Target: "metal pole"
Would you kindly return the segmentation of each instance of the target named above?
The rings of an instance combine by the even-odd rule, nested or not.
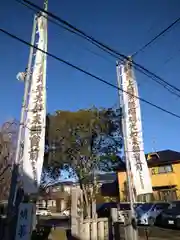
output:
[[[127,142],[126,125],[126,118],[124,109],[124,105],[125,103],[123,101],[122,91],[119,89],[123,89],[122,79],[122,75],[125,73],[123,72],[120,73],[119,68],[120,67],[118,61],[117,63],[117,68],[116,66],[117,72],[117,82],[119,90],[118,89],[119,103],[120,108],[122,111],[122,121],[121,119],[122,125],[122,133],[124,141],[124,148],[126,167],[126,171],[128,187],[128,192],[130,204],[131,213],[130,215],[131,218],[135,218],[134,203],[133,195],[133,191],[131,179],[130,170],[130,164],[129,162],[130,160],[128,156]],[[130,232],[131,238],[132,240],[136,240],[138,239],[137,235],[137,231],[134,229],[133,228],[132,224],[131,226],[131,234]]]
[[[26,108],[28,101],[28,95],[30,83],[31,70],[33,57],[33,47],[31,47],[30,50],[29,58],[28,62],[27,73],[25,79],[24,93],[22,106],[21,111],[20,123],[18,135],[17,146],[16,150],[15,161],[13,165],[13,169],[11,181],[10,192],[8,202],[8,212],[7,216],[9,228],[7,225],[6,238],[7,240],[10,239],[14,240],[15,234],[17,221],[17,217],[18,216],[12,216],[17,214],[18,210],[19,204],[23,197],[23,191],[19,191],[18,185],[19,170],[20,158],[23,135],[24,124],[25,118]],[[36,27],[36,15],[34,18],[32,35],[31,38],[31,43],[33,46],[35,41]],[[20,201],[17,202],[17,194]],[[12,220],[15,217],[15,221]]]

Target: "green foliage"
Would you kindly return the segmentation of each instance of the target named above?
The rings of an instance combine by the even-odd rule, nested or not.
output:
[[[99,193],[97,194],[96,195],[96,203],[98,204],[102,204],[108,202],[118,202],[119,201],[118,197],[103,196]]]
[[[80,110],[76,112],[62,111],[56,111],[56,113],[47,117],[46,138],[47,152],[44,164],[47,172],[51,172],[51,175],[55,175],[59,173],[59,169],[66,169],[69,173],[69,177],[77,177],[81,188],[82,189],[86,212],[85,215],[90,217],[90,204],[94,201],[97,190],[97,186],[95,178],[93,178],[95,171],[112,171],[118,163],[118,158],[114,157],[113,156],[120,152],[122,146],[120,118],[120,114],[117,110],[109,109],[104,109],[90,108],[92,109]]]
[[[79,180],[85,180],[95,170],[111,171],[117,163],[117,159],[112,157],[119,152],[122,146],[121,136],[120,115],[117,110],[109,109],[103,109],[91,108],[93,109],[81,110],[76,112],[64,111],[56,111],[56,113],[52,115],[48,115],[48,122],[47,137],[49,149],[45,162],[46,167],[50,166],[55,168],[59,168],[69,170],[70,176],[74,175],[78,176]]]

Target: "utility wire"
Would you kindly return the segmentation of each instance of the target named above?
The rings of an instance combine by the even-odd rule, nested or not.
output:
[[[171,90],[167,84],[162,82],[158,79],[155,78],[155,77],[148,74],[142,69],[134,65],[134,68],[154,81],[165,88],[167,90],[174,95],[175,95],[180,98],[180,94],[176,93],[172,88]],[[84,36],[83,36],[79,33],[74,30],[70,29],[67,27],[61,24],[61,23],[54,20],[48,17],[45,18],[49,20],[49,21],[66,30],[74,34],[75,34],[84,39]],[[94,45],[104,51],[109,54],[113,57],[117,59],[118,58],[117,55],[111,52],[99,45],[98,45],[90,40],[90,43]],[[36,11],[35,7],[29,6],[29,5],[25,3],[20,0],[14,0],[21,4],[30,9],[36,12]],[[108,59],[101,55],[93,52],[89,50],[92,53],[105,59],[105,60],[109,60]],[[121,59],[120,61],[122,64],[123,60],[123,59]],[[89,41],[89,39],[85,38],[85,39]],[[39,7],[38,8],[39,10]]]
[[[132,57],[136,56],[138,54],[148,47],[153,43],[160,37],[163,35],[169,30],[177,24],[179,23],[180,19],[180,17],[173,22],[167,27],[158,34],[156,36],[143,46],[137,51],[132,55]]]
[[[48,21],[58,26],[59,27],[63,28],[63,29],[79,36],[80,37],[81,37],[83,36],[73,30],[70,29],[66,27],[60,23],[46,16],[44,16]],[[109,62],[114,63],[116,63],[112,61],[114,60],[111,60],[100,54],[95,52],[88,48],[85,48],[85,49],[93,54],[102,58],[108,61]],[[36,9],[34,7],[30,6],[29,5],[25,3],[20,0],[14,0],[16,1],[27,8],[36,13]],[[143,74],[150,78],[153,78],[149,75],[148,75],[140,69],[139,69],[136,67],[134,68]],[[108,52],[112,57],[117,58],[117,56],[116,55],[111,53],[112,52]],[[162,83],[155,79],[153,80],[155,81],[159,84],[163,86]],[[180,96],[180,95],[175,93],[176,92],[171,92],[174,94],[178,96],[179,98]],[[165,88],[170,91],[170,89],[169,89],[164,85]]]
[[[150,102],[151,101],[145,100],[146,99],[134,95],[130,93],[129,92],[117,87],[117,86],[109,82],[104,79],[93,74],[71,63],[65,60],[60,58],[55,55],[40,49],[37,46],[33,45],[26,41],[20,38],[13,34],[12,34],[5,30],[1,28],[0,27],[0,32],[1,32],[10,37],[17,40],[22,43],[28,46],[33,47],[33,48],[38,50],[59,61],[62,63],[63,63],[74,69],[75,69],[91,77],[105,84],[123,92],[124,92],[130,96],[134,97],[147,104],[153,107],[177,118],[180,119],[180,115],[177,114],[163,108],[162,107]]]
[[[160,80],[155,78],[155,77],[148,74],[142,69],[134,65],[134,68],[151,79],[157,83],[162,86],[172,94],[180,98],[180,94],[176,93],[176,91],[175,91],[169,87],[166,83],[161,82]],[[51,19],[52,18],[46,17],[49,21],[66,30],[74,34],[75,34],[84,39],[84,37],[79,33],[75,32],[75,30],[70,29],[63,25],[61,23]],[[113,57],[117,59],[117,55],[113,53],[108,51],[104,48],[96,44],[93,43],[95,42],[90,41],[91,45],[92,44],[109,54]],[[36,12],[36,11],[35,7],[29,6],[29,5],[25,3],[20,0],[15,0],[19,3],[32,10]],[[89,50],[92,53],[100,56],[106,60],[108,59],[98,54],[94,53],[93,52]],[[87,40],[89,41],[90,40],[86,39]],[[123,60],[120,61],[123,62]]]
[[[129,57],[125,56],[125,55],[118,52],[117,50],[113,49],[107,45],[97,40],[93,37],[89,35],[88,35],[83,31],[77,28],[68,22],[59,17],[48,11],[46,11],[42,8],[27,0],[16,0],[17,2],[22,3],[22,2],[27,4],[36,9],[47,14],[50,17],[54,19],[58,22],[66,26],[66,30],[70,31],[79,36],[85,39],[91,43],[92,44],[104,51],[117,59],[117,57],[120,61],[121,62],[124,60],[129,60]],[[175,92],[174,91],[174,90],[180,93],[180,89],[164,80],[164,79],[158,76],[154,73],[149,70],[148,69],[132,60],[132,63],[135,68],[136,69],[150,78],[154,81],[155,81],[164,87],[169,91],[179,97],[180,97],[180,95]],[[170,91],[169,88],[172,88]],[[65,30],[64,26],[63,27]]]
[[[48,11],[46,11],[42,8],[29,1],[23,0],[14,0],[17,2],[22,4],[25,3],[27,3],[23,5],[27,6],[29,5],[38,11],[46,13],[48,16],[52,18],[54,23],[64,29],[79,36],[80,37],[87,40],[88,41],[92,44],[99,48],[107,53],[111,54],[113,56],[111,53],[111,49],[106,49],[109,47],[105,45],[104,45],[92,37],[87,35],[86,33],[81,30],[77,29],[77,28],[66,21],[57,16],[52,13]],[[124,55],[121,55],[124,56],[128,59],[126,60],[130,59]],[[123,60],[123,58],[122,56],[121,60]],[[118,58],[116,55],[116,59]],[[50,20],[50,18],[47,19]],[[56,21],[53,20],[55,19]],[[120,56],[118,57],[120,58]],[[62,24],[59,24],[60,23]]]
[[[68,28],[69,27],[67,27],[56,21],[46,16],[44,16],[48,21],[67,31],[78,36],[82,38],[82,35],[81,35],[73,30]],[[115,65],[115,61],[111,60],[100,54],[88,48],[84,47],[83,47],[85,50],[93,54],[94,55],[95,55],[102,58],[107,61],[111,63],[114,63]],[[33,11],[35,13],[37,13],[36,9],[31,6],[29,6],[29,5],[25,3],[20,0],[14,0],[17,2],[29,9]]]
[[[172,94],[178,97],[179,99],[180,97],[180,93],[178,93],[174,90],[164,83],[161,82],[161,81],[154,77],[150,75],[146,72],[142,70],[143,69],[136,67],[138,66],[134,66],[135,69],[141,73],[145,75],[153,81],[157,83],[163,87]]]
[[[171,61],[178,56],[179,56],[180,50],[180,49],[176,50],[176,53],[173,55],[172,55],[164,61],[161,67],[164,65],[165,65],[169,62]]]

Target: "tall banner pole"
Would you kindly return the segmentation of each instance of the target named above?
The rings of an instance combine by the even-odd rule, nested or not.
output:
[[[124,66],[117,63],[116,69],[117,73],[117,82],[119,90],[118,91],[119,99],[119,103],[122,114],[121,118],[122,128],[124,148],[124,158],[126,165],[127,186],[128,188],[128,195],[130,203],[130,214],[128,214],[127,224],[125,223],[128,226],[126,227],[125,228],[125,236],[126,240],[137,240],[138,238],[138,233],[137,229],[135,225],[135,213],[134,208],[134,200],[133,185],[131,176],[130,165],[130,161],[128,153],[127,135],[126,131],[127,129],[126,120],[125,109],[126,99],[123,98],[123,92],[119,89],[123,89],[123,79],[125,76]],[[133,226],[133,222],[134,220],[134,224]]]
[[[34,204],[28,202],[26,196],[33,194],[38,194],[41,178],[42,169],[44,158],[45,138],[46,104],[46,54],[32,47],[31,46],[28,66],[25,73],[20,73],[17,75],[18,79],[25,81],[24,99],[22,107],[20,124],[15,161],[13,170],[11,187],[8,205],[8,222],[9,226],[6,232],[6,239],[17,240],[22,239],[29,239],[31,234],[32,228],[33,215],[35,214]],[[32,34],[31,45],[35,45],[35,38],[37,42],[37,48],[47,52],[47,19],[44,13],[41,13],[35,17]],[[45,0],[44,7],[47,11],[48,0]],[[26,204],[21,202],[26,199]]]
[[[39,191],[40,186],[42,169],[44,160],[45,142],[46,111],[46,61],[47,55],[43,52],[47,52],[47,21],[46,14],[40,12],[36,17],[36,39],[37,41],[35,50],[33,54],[34,58],[31,77],[31,83],[28,96],[28,101],[26,113],[26,117],[25,122],[23,152],[22,159],[20,165],[21,169],[20,178],[23,190],[24,196],[24,202],[20,204],[18,216],[18,220],[16,228],[15,240],[25,239],[30,240],[32,231],[34,229],[36,220],[36,199],[34,203],[29,203],[29,196],[33,195],[37,198]],[[46,11],[48,2],[48,1],[45,0],[44,7]]]
[[[125,126],[124,132],[125,134],[126,150],[129,161],[130,167],[130,173],[132,177],[132,181],[135,194],[135,196],[138,196],[152,193],[152,184],[150,174],[145,157],[144,151],[144,147],[142,131],[141,112],[138,92],[137,85],[133,72],[131,62],[130,60],[125,63],[126,64],[120,67],[123,69],[123,74],[121,74],[122,85],[121,86],[123,89],[122,97],[123,105],[123,110]]]
[[[25,126],[26,124],[24,139],[24,149],[22,165],[22,179],[23,189],[26,194],[37,194],[39,190],[40,183],[43,164],[44,160],[45,138],[46,111],[46,54],[40,51],[41,50],[36,50],[33,70],[31,80],[31,87],[29,93],[29,100],[28,104],[26,121]],[[47,19],[44,15],[40,13],[40,16],[37,17],[37,31],[38,39],[37,48],[47,52]]]
[[[123,83],[122,79],[124,78],[125,71],[124,73],[124,66],[117,63],[116,69],[117,73],[117,82],[119,90],[118,89],[119,103],[122,114],[121,118],[123,138],[124,150],[124,158],[126,165],[126,171],[128,190],[128,194],[131,207],[132,212],[134,210],[133,203],[133,198],[134,200],[132,188],[133,185],[131,180],[130,167],[128,156],[127,145],[127,139],[126,128],[127,130],[126,121],[124,105],[125,104],[124,101],[126,99],[123,99],[123,92],[119,89],[123,89]]]
[[[19,205],[21,201],[23,198],[23,193],[22,188],[19,188],[19,183],[18,185],[19,179],[20,169],[22,154],[23,147],[24,133],[23,135],[24,129],[24,124],[26,116],[26,111],[28,102],[28,98],[30,83],[31,73],[33,54],[33,47],[31,47],[29,57],[28,64],[27,68],[25,72],[22,72],[17,75],[17,79],[24,82],[25,86],[24,87],[24,93],[21,111],[20,123],[19,127],[15,158],[13,166],[11,181],[9,197],[8,202],[7,223],[7,226],[5,230],[5,239],[11,239],[13,240],[15,238],[15,234],[17,221],[17,217]],[[31,45],[34,45],[35,40],[36,28],[36,17],[34,17],[33,27],[31,39]]]
[[[131,209],[131,213],[129,217],[130,224],[126,231],[127,239],[138,240],[138,235],[136,225],[134,206],[134,202],[136,197],[142,195],[152,193],[152,185],[149,171],[145,157],[143,140],[142,131],[141,114],[140,105],[137,84],[134,75],[132,67],[131,58],[125,64],[121,64],[117,63],[117,80],[118,82],[120,106],[122,110],[122,125],[124,144],[124,151],[126,166],[127,177],[128,187],[128,192],[130,203]]]

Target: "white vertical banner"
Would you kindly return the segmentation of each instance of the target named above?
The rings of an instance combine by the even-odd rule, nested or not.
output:
[[[45,132],[46,110],[46,54],[38,50],[37,50],[34,62],[34,66],[32,74],[31,82],[31,86],[29,94],[29,99],[26,119],[25,128],[24,149],[23,153],[22,168],[22,178],[23,188],[25,193],[37,193],[40,183],[43,163],[44,159],[45,139]],[[42,16],[37,18],[38,29],[38,33],[39,37],[37,47],[43,51],[47,51],[47,19]]]
[[[21,203],[19,207],[18,219],[17,224],[16,231],[16,235],[15,240],[30,240],[31,238],[32,228],[33,216],[35,213],[35,204],[31,203]]]
[[[141,114],[140,105],[138,97],[138,93],[137,84],[135,79],[133,73],[131,65],[127,64],[125,65],[127,66],[121,65],[118,66],[119,71],[118,72],[120,78],[121,76],[121,81],[124,92],[122,94],[123,107],[125,120],[125,131],[127,151],[126,156],[129,158],[125,161],[129,161],[130,165],[133,182],[134,187],[137,195],[152,193],[152,186],[151,179],[144,152],[144,146],[143,142],[142,129]]]

